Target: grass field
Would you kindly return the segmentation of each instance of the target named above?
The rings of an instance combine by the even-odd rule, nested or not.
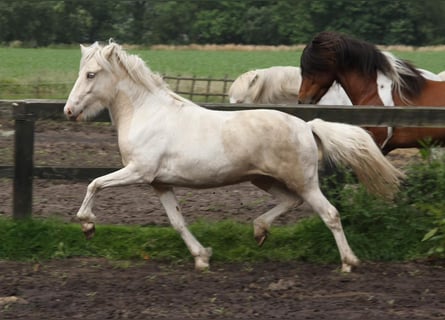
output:
[[[234,78],[241,73],[254,68],[268,67],[274,65],[298,65],[298,60],[301,52],[280,51],[276,52],[216,51],[178,50],[142,50],[129,50],[129,52],[139,55],[150,67],[153,71],[173,75],[190,75],[220,77],[227,75]],[[51,82],[60,81],[74,81],[77,75],[80,56],[80,49],[30,49],[0,48],[0,54],[3,58],[0,74],[0,81],[12,81],[27,82],[43,78]]]
[[[76,48],[67,49],[43,48],[36,49],[16,48],[0,48],[0,54],[2,58],[0,72],[0,99],[45,98],[66,98],[70,88],[77,76],[80,57],[80,50]],[[162,74],[219,78],[226,76],[230,79],[234,79],[240,74],[250,69],[261,68],[277,65],[299,65],[300,51],[236,51],[168,50],[132,49],[128,51],[140,56],[149,66],[152,70]],[[419,67],[436,73],[445,70],[445,51],[416,51],[392,51],[396,55],[409,60]]]

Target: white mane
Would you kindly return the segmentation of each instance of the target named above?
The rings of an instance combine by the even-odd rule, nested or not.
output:
[[[401,99],[403,101],[408,104],[411,104],[411,102],[404,92],[404,88],[409,87],[409,84],[404,80],[404,76],[415,78],[420,74],[424,78],[426,79],[438,81],[436,77],[431,77],[428,71],[420,69],[410,68],[409,64],[408,64],[403,60],[386,51],[381,51],[386,58],[392,68],[390,72],[387,76],[393,81],[393,87]]]
[[[108,70],[115,70],[119,66],[124,69],[130,78],[136,83],[140,84],[149,91],[152,92],[157,89],[161,89],[166,91],[176,99],[182,101],[188,101],[188,100],[178,95],[171,90],[168,85],[159,74],[152,71],[139,56],[130,54],[123,50],[119,44],[110,41],[109,45],[103,46],[99,45],[96,41],[91,47],[82,47],[81,67],[89,60],[93,58],[96,60],[99,65]]]

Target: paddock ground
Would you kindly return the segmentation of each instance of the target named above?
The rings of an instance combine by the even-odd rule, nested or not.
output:
[[[425,262],[400,263],[364,263],[352,273],[347,275],[337,271],[335,265],[316,265],[304,263],[214,264],[209,272],[195,272],[192,264],[174,265],[151,261],[131,263],[127,262],[112,262],[102,259],[89,259],[77,258],[38,263],[0,262],[0,318],[6,319],[315,319],[443,319],[445,315],[445,271],[442,265]]]

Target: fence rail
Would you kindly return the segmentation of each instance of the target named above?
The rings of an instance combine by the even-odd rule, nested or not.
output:
[[[29,217],[32,212],[32,192],[33,178],[37,177],[45,179],[74,179],[85,180],[97,177],[118,169],[119,168],[86,168],[34,166],[33,160],[34,150],[34,133],[35,121],[45,119],[60,121],[65,120],[63,113],[64,100],[26,100],[22,101],[0,101],[0,117],[15,120],[14,161],[14,166],[0,166],[0,177],[14,178],[13,195],[13,218]],[[416,127],[445,127],[445,107],[380,107],[368,106],[364,107],[338,106],[292,105],[256,105],[228,104],[200,104],[205,108],[229,111],[255,109],[276,109],[299,117],[306,121],[316,118],[321,118],[328,121],[341,122],[364,126],[393,126]],[[94,121],[109,121],[108,113],[102,113]]]
[[[230,79],[226,76],[223,78],[214,78],[210,77],[206,78],[202,78],[194,76],[190,77],[179,76],[173,76],[163,75],[163,79],[167,82],[172,90],[181,95],[191,100],[201,102],[228,102],[228,97],[227,92],[230,85],[234,80]]]
[[[227,92],[231,84],[235,80],[229,79],[227,75],[223,78],[199,77],[195,75],[191,76],[184,76],[178,75],[174,76],[165,74],[161,76],[169,85],[172,90],[181,95],[191,100],[198,102],[219,102],[221,103],[228,102],[228,97]],[[4,97],[19,99],[23,97],[50,98],[67,97],[73,85],[73,82],[50,82],[39,79],[28,83],[21,83],[0,81],[0,91]]]

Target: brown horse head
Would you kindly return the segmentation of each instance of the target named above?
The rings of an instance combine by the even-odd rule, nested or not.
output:
[[[340,33],[325,31],[316,35],[303,51],[300,64],[302,75],[302,83],[299,94],[300,103],[315,103],[319,100],[334,81],[338,81],[343,87],[354,104],[363,104],[364,101],[376,103],[375,99],[362,100],[361,96],[366,95],[365,88],[373,90],[372,94],[378,98],[376,87],[377,70],[392,80],[400,96],[409,99],[416,96],[422,90],[424,79],[416,68],[406,61],[398,59],[391,60],[388,55],[382,52],[374,45]]]

